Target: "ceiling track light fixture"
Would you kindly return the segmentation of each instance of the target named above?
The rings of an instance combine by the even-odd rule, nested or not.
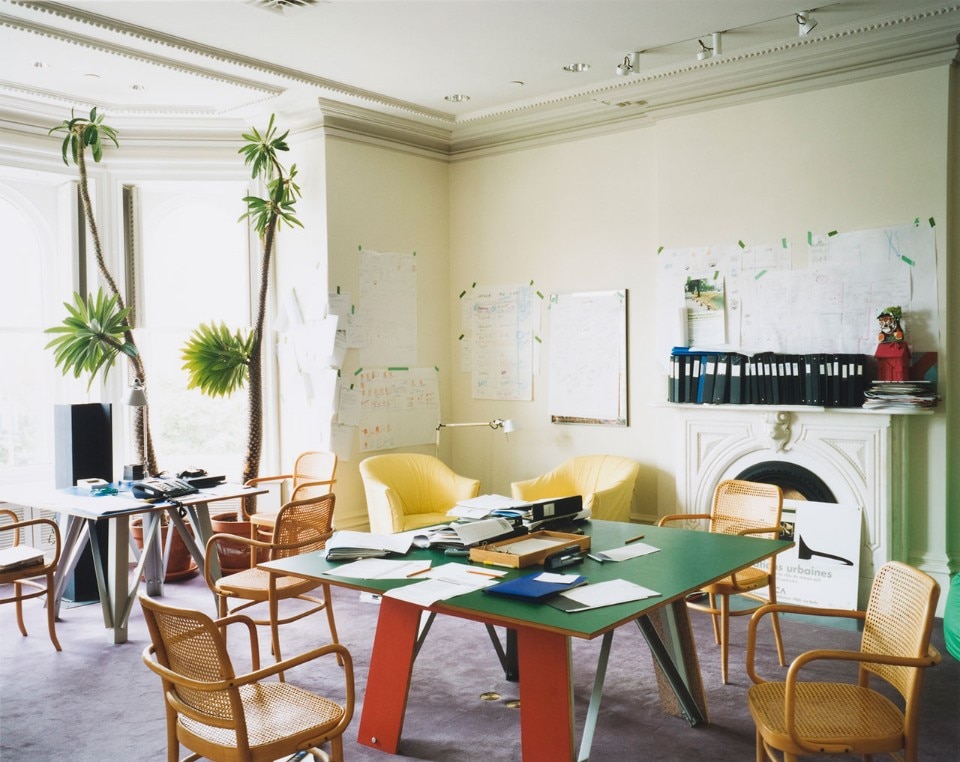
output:
[[[631,74],[638,73],[639,65],[639,52],[634,52],[624,56],[623,61],[616,67],[615,72],[617,76],[627,76]]]
[[[697,60],[702,61],[722,54],[721,39],[721,32],[716,32],[712,34],[712,47],[705,44],[702,39],[698,40],[700,46],[700,50],[697,54]]]
[[[808,11],[801,11],[796,14],[796,21],[798,24],[798,30],[799,36],[804,36],[810,33],[817,25],[817,20],[812,16],[812,12]]]

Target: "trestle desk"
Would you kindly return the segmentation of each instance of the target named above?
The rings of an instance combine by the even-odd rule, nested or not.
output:
[[[534,603],[474,592],[433,604],[429,611],[504,627],[515,632],[519,675],[521,745],[523,760],[568,760],[588,758],[602,692],[607,657],[614,630],[635,622],[650,647],[658,672],[664,710],[684,716],[692,726],[707,720],[707,707],[684,597],[709,583],[766,559],[792,546],[790,542],[682,529],[593,520],[583,523],[584,531],[591,536],[591,553],[621,546],[642,529],[646,541],[660,551],[627,561],[600,563],[589,558],[571,571],[587,576],[589,584],[620,577],[659,592],[658,597],[575,613],[564,612],[544,603]],[[423,608],[384,595],[381,600],[358,734],[358,742],[391,753],[398,753]],[[589,639],[603,637],[598,669],[578,755],[575,751],[570,637]],[[275,575],[292,575],[326,582],[332,585],[380,594],[400,585],[417,584],[416,580],[363,580],[338,577],[326,573],[337,564],[325,561],[324,550],[312,553],[259,564]],[[435,566],[453,560],[434,549],[413,549],[405,558],[431,558]],[[511,571],[505,579],[542,570],[535,567]]]
[[[161,518],[165,511],[183,539],[195,562],[202,568],[204,563],[204,546],[212,533],[208,503],[239,498],[265,493],[264,489],[225,484],[177,498],[195,530],[197,537],[187,527],[178,505],[171,502],[150,503],[135,499],[129,491],[114,495],[92,496],[75,488],[57,489],[40,485],[17,485],[0,487],[0,503],[9,503],[58,513],[62,542],[61,559],[55,575],[55,598],[58,615],[62,595],[88,541],[94,558],[93,564],[105,626],[110,632],[110,642],[126,643],[129,616],[142,575],[145,579],[147,593],[152,596],[162,595],[165,560],[159,539]],[[143,516],[143,546],[131,580],[129,521],[134,514]],[[106,564],[96,528],[98,521],[108,521]]]

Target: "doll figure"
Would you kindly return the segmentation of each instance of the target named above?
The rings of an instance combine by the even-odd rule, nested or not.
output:
[[[909,379],[910,359],[909,347],[904,339],[904,332],[901,325],[902,311],[899,306],[886,308],[877,317],[880,327],[878,338],[878,346],[875,353],[877,360],[877,381],[905,381]]]

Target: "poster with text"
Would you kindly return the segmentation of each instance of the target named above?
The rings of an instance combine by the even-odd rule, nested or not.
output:
[[[862,516],[861,506],[784,499],[782,516],[783,539],[793,539],[795,546],[777,556],[777,602],[826,608],[853,610],[857,608]]]

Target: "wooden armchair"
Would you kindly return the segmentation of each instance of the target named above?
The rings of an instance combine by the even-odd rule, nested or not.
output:
[[[918,760],[917,740],[923,670],[940,662],[940,653],[929,644],[940,589],[937,582],[924,573],[897,561],[882,565],[874,580],[866,611],[851,611],[788,605],[767,605],[755,611],[748,630],[747,672],[755,684],[748,689],[748,706],[757,728],[757,760],[778,760],[774,752],[781,751],[785,760],[795,760],[798,755],[827,754],[862,755],[902,752],[906,762]],[[864,623],[860,651],[818,650],[802,653],[790,666],[785,682],[766,682],[757,675],[754,668],[757,625],[763,616],[779,612],[855,619]],[[856,683],[810,680],[817,667],[829,667],[832,678],[843,662],[858,663]],[[869,687],[874,677],[899,693],[902,708],[882,692]]]
[[[663,517],[657,522],[660,527],[672,522],[696,519],[708,519],[710,532],[756,536],[775,539],[779,536],[782,505],[782,490],[776,485],[738,480],[724,480],[716,487],[710,514],[675,514]],[[701,589],[709,597],[706,604],[688,599],[688,607],[712,614],[715,639],[721,648],[721,675],[723,684],[728,683],[729,617],[752,614],[764,603],[776,603],[776,562],[774,558],[760,565],[749,567]],[[730,598],[734,594],[757,600],[762,603],[748,608],[730,609]],[[784,655],[778,617],[773,613],[772,620],[780,665],[784,664]],[[766,594],[759,592],[766,587]]]
[[[311,614],[326,611],[332,642],[339,643],[328,584],[290,576],[279,577],[275,583],[277,594],[270,596],[270,574],[256,567],[214,578],[211,564],[206,564],[204,571],[206,582],[215,595],[219,618],[265,602],[269,607],[268,619],[253,620],[259,625],[270,625],[273,654],[280,661],[279,625],[299,620]],[[213,534],[206,543],[206,558],[215,558],[220,543],[235,547],[239,545],[249,546],[251,555],[256,556],[263,550],[270,560],[287,557],[322,549],[333,533],[334,493],[330,493],[287,503],[280,510],[269,542],[226,534]],[[308,607],[299,606],[284,618],[280,618],[279,602],[287,599],[297,599],[310,603]],[[322,596],[318,597],[310,593],[318,588],[322,588]],[[231,609],[230,600],[240,601]]]
[[[336,453],[321,451],[305,451],[296,458],[292,473],[257,477],[247,481],[246,486],[256,486],[272,482],[291,481],[289,501],[295,501],[332,492],[338,461]],[[267,537],[271,534],[277,517],[276,513],[264,511],[250,512],[249,506],[256,498],[240,501],[244,520],[251,522],[251,539],[257,539],[257,533],[262,531]]]
[[[354,709],[354,681],[352,659],[347,648],[333,643],[261,669],[259,662],[259,645],[255,623],[246,616],[236,615],[214,620],[201,612],[165,605],[140,593],[139,597],[152,642],[142,653],[143,662],[161,678],[166,705],[168,762],[178,761],[181,744],[194,753],[184,760],[208,759],[222,762],[241,760],[264,762],[285,758],[307,749],[315,758],[343,762],[342,735],[350,723]],[[338,657],[344,668],[344,697],[343,705],[282,681],[266,679],[331,653]],[[251,672],[237,674],[226,647],[226,629],[235,623],[247,627],[251,654]],[[330,754],[315,748],[329,741]]]
[[[49,636],[57,651],[62,650],[55,631],[56,608],[54,598],[54,576],[61,555],[61,538],[58,526],[54,520],[44,518],[22,521],[10,509],[0,509],[0,516],[9,519],[11,523],[0,524],[0,538],[5,534],[13,533],[12,545],[0,551],[0,584],[13,584],[13,594],[0,599],[0,604],[15,602],[18,626],[23,636],[27,636],[23,615],[23,601],[46,595],[46,605]],[[52,530],[54,545],[52,557],[47,556],[37,549],[22,543],[22,530],[35,526],[45,526]]]

